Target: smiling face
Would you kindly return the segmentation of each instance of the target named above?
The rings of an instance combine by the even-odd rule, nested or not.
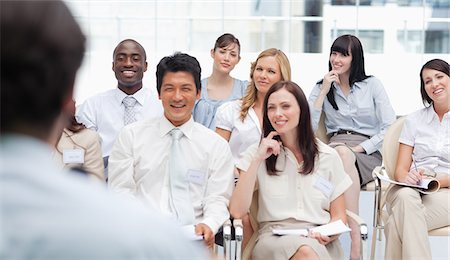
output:
[[[330,56],[329,60],[332,68],[338,75],[348,75],[350,74],[352,59],[352,55],[350,51],[348,55],[346,56],[342,53],[341,52],[333,51]]]
[[[194,77],[188,72],[180,71],[178,72],[167,72],[163,77],[159,97],[162,102],[165,117],[175,126],[179,126],[188,121],[191,117],[193,108],[197,99],[200,97],[200,92],[196,88]]]
[[[440,71],[432,69],[425,68],[422,72],[422,77],[426,93],[431,99],[436,104],[441,103],[448,103],[450,99],[449,90],[450,81],[450,77],[444,73]]]
[[[116,47],[114,54],[114,59],[112,64],[112,68],[118,81],[118,87],[122,90],[127,93],[132,88],[136,90],[136,91],[142,87],[143,74],[147,69],[147,63],[145,60],[145,55],[144,51],[141,46],[136,43],[132,41],[125,41],[120,44]]]
[[[214,70],[224,73],[229,74],[234,68],[238,63],[240,59],[239,52],[239,47],[237,44],[233,43],[223,48],[218,47],[214,49],[211,50],[211,56],[214,60],[214,64],[213,66]]]
[[[269,88],[275,83],[282,80],[280,67],[277,61],[275,56],[267,56],[259,58],[257,62],[255,68],[253,72],[253,80],[258,91],[262,93],[266,93]]]
[[[294,95],[284,88],[282,88],[277,91],[272,93],[268,98],[267,109],[267,115],[270,122],[273,128],[277,131],[280,136],[288,134],[293,134],[295,137],[297,134],[297,127],[299,123],[300,115],[300,108],[298,103]]]

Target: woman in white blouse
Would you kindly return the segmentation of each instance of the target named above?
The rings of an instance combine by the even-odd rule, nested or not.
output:
[[[286,55],[280,50],[274,48],[270,48],[260,53],[255,62],[251,63],[250,82],[247,88],[246,93],[242,99],[226,103],[219,107],[216,116],[216,132],[229,142],[232,154],[236,164],[239,160],[246,149],[251,145],[260,141],[261,137],[261,132],[264,97],[269,88],[275,83],[281,80],[291,80],[291,70],[289,61]],[[244,226],[244,235],[243,248],[244,248],[253,231],[249,223],[248,216],[244,216],[243,220]]]
[[[432,194],[424,195],[412,188],[400,186],[395,186],[388,192],[387,203],[390,214],[385,227],[386,241],[386,259],[432,259],[428,231],[434,229],[450,225],[450,206],[449,202],[450,194],[449,186],[450,182],[450,70],[448,62],[438,59],[427,61],[420,71],[422,100],[426,107],[407,116],[399,140],[399,146],[395,177],[397,181],[410,184],[416,184],[422,179],[431,175],[436,177],[440,184],[440,190]]]
[[[337,235],[329,236],[311,232],[306,236],[292,235],[280,236],[272,234],[272,228],[308,228],[340,220],[346,223],[344,192],[351,184],[351,179],[344,171],[343,165],[336,151],[316,139],[311,124],[311,119],[307,99],[299,86],[292,81],[281,81],[273,85],[267,93],[264,104],[263,133],[265,137],[260,144],[254,144],[246,151],[242,159],[237,166],[240,172],[240,177],[230,200],[230,212],[233,217],[239,218],[247,214],[250,207],[253,195],[253,190],[258,190],[258,205],[257,220],[259,224],[259,232],[252,255],[253,259],[343,259],[342,252]]]

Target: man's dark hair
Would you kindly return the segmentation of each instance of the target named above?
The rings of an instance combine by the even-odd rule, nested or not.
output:
[[[40,135],[48,134],[56,119],[60,114],[65,100],[71,97],[73,92],[73,86],[77,71],[81,64],[85,49],[85,37],[66,5],[61,1],[0,1],[1,21],[1,115],[0,128],[2,132],[20,132],[24,129],[32,129],[33,133]]]
[[[160,93],[163,79],[164,75],[168,72],[186,72],[190,73],[193,77],[195,82],[197,93],[201,90],[201,85],[200,81],[201,73],[201,68],[199,63],[196,58],[184,53],[176,52],[171,56],[167,56],[161,59],[157,67],[156,75],[157,85],[157,90],[159,95]]]

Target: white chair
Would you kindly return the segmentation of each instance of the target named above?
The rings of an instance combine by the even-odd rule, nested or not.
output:
[[[373,229],[370,260],[373,260],[376,252],[376,242],[377,240],[381,241],[383,229],[388,217],[388,214],[385,208],[386,200],[386,195],[389,189],[383,190],[381,186],[381,180],[376,175],[376,173],[389,176],[389,178],[394,179],[394,176],[399,145],[398,140],[406,117],[400,117],[393,123],[385,134],[382,148],[383,160],[383,165],[375,168],[373,171],[373,175],[375,186]],[[450,226],[439,228],[428,232],[429,236],[450,236]]]

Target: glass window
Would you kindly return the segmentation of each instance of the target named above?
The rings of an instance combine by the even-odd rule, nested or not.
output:
[[[355,30],[338,30],[338,36],[346,34],[352,34],[357,36],[360,40],[363,46],[363,48],[365,53],[383,53],[384,51],[384,32],[381,30],[360,30],[356,33]]]
[[[413,31],[403,30],[401,30],[397,32],[397,40],[400,44],[402,47],[403,51],[410,53],[420,53],[422,48],[421,46],[422,40],[422,32],[417,30]]]
[[[445,30],[429,30],[425,31],[425,53],[450,53],[450,31],[448,28]]]

